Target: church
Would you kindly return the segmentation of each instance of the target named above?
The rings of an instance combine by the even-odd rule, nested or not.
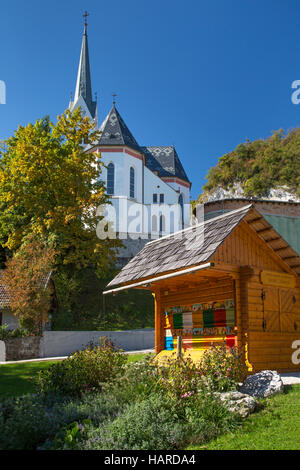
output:
[[[113,222],[114,230],[123,241],[125,247],[120,254],[120,261],[123,265],[142,248],[148,241],[190,226],[190,195],[191,183],[185,171],[174,146],[167,145],[141,146],[136,140],[121,116],[116,106],[115,99],[110,110],[100,126],[97,101],[93,99],[89,56],[86,13],[84,27],[74,99],[68,104],[71,111],[80,106],[83,114],[93,120],[100,133],[100,140],[86,150],[101,153],[101,159],[104,164],[102,177],[112,204],[105,215],[107,219]]]

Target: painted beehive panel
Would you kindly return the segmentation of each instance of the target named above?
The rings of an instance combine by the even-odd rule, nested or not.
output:
[[[182,339],[183,349],[187,350],[196,349],[204,349],[208,348],[213,344],[221,344],[225,341],[228,346],[233,347],[236,341],[234,299],[228,299],[222,302],[209,302],[167,307],[164,313],[164,325],[165,349],[170,350],[175,349],[177,336],[181,335]]]

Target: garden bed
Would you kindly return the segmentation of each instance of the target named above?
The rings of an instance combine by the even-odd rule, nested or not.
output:
[[[145,356],[137,362],[132,362],[135,358],[116,350],[108,343],[96,347],[92,345],[84,351],[80,351],[70,358],[48,366],[38,374],[36,393],[13,399],[4,400],[0,406],[0,449],[13,449],[136,450],[157,450],[200,449],[227,436],[238,435],[246,422],[236,410],[232,411],[220,398],[221,393],[235,391],[243,373],[239,354],[233,350],[229,355],[226,348],[214,348],[206,353],[206,358],[198,365],[187,359],[169,359],[168,364],[161,365],[155,362],[152,356]],[[253,415],[249,422],[255,421],[262,411]],[[268,402],[263,400],[261,408]]]

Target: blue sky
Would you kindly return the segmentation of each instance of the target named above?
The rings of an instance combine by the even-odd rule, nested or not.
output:
[[[289,129],[300,125],[300,106],[291,103],[291,85],[294,80],[300,80],[300,4],[298,0],[136,0],[106,2],[95,0],[71,0],[45,2],[30,0],[26,2],[13,0],[1,4],[0,53],[0,79],[5,81],[7,88],[7,105],[0,105],[0,140],[9,137],[20,124],[24,125],[46,115],[53,119],[67,107],[70,95],[74,91],[83,29],[83,12],[86,8],[90,13],[88,30],[93,91],[97,91],[100,107],[100,119],[104,118],[111,106],[113,92],[117,93],[117,108],[140,145],[174,145],[192,182],[192,196],[197,197],[209,168],[217,163],[218,158],[244,141],[267,137],[272,131],[280,128]]]

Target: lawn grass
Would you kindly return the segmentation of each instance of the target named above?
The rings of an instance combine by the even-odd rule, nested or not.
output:
[[[266,407],[260,411],[255,413],[245,420],[242,426],[236,432],[225,434],[203,446],[199,447],[190,447],[191,450],[285,450],[300,450],[300,385],[294,385],[285,387],[285,393],[274,396],[264,401]]]
[[[14,397],[35,392],[35,385],[34,378],[38,375],[38,371],[46,369],[52,364],[60,361],[57,360],[53,361],[49,360],[50,361],[41,361],[6,364],[0,365],[0,400],[4,398]],[[142,353],[128,355],[128,361],[132,362],[140,360],[146,355]]]

